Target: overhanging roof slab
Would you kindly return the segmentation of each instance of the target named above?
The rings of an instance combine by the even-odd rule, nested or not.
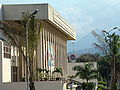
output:
[[[37,15],[36,14],[36,19],[43,20],[45,20],[51,23],[56,27],[60,29],[59,30],[68,36],[68,40],[75,40],[76,38],[76,34],[75,30],[71,25],[67,23],[65,19],[61,16],[60,16],[58,12],[56,12],[54,8],[53,8],[48,4],[10,4],[6,5],[8,4],[4,4],[2,5],[2,9],[0,9],[0,10],[4,10],[2,12],[2,20],[21,20],[22,14],[24,12],[29,11],[27,12],[32,13],[37,9],[39,9],[39,11]]]

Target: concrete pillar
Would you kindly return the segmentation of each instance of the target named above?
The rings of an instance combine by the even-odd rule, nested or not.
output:
[[[42,45],[43,47],[42,40],[42,32],[44,31],[40,31],[40,54],[39,52],[40,58],[40,68],[43,68],[43,63],[42,59],[43,61],[42,56],[43,58],[42,53],[43,55],[42,48],[43,50]]]
[[[2,65],[3,53],[3,49],[2,51],[3,47],[2,49],[3,45],[3,43],[0,39],[0,85],[2,82]],[[2,4],[0,4],[0,20],[3,20],[2,13],[3,15],[2,10]]]
[[[0,20],[3,20],[3,15],[2,8],[2,4],[0,4]]]
[[[2,83],[2,66],[3,54],[3,43],[0,39],[0,83]]]

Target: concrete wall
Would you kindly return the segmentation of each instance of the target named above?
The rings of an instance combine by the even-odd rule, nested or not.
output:
[[[32,13],[37,9],[41,10],[37,13],[36,18],[39,19],[47,19],[48,15],[47,17],[48,14],[47,13],[48,10],[47,9],[48,4],[18,4],[6,5],[7,4],[3,5],[3,19],[6,20],[21,20],[22,14],[22,12],[27,12],[27,11],[31,14]]]
[[[0,20],[2,20],[3,19],[2,14],[3,14],[2,9],[2,4],[0,4]]]
[[[63,90],[63,84],[59,81],[42,81],[40,82],[35,82],[35,84],[36,90]],[[27,83],[25,82],[15,82],[13,83],[8,83],[0,84],[0,90],[27,90]]]
[[[11,82],[11,59],[4,58],[3,60],[2,58],[2,82]]]
[[[54,43],[54,47],[55,59],[55,67],[59,67],[62,68],[64,77],[66,77],[67,71],[67,36],[63,34],[61,33],[63,32],[57,31],[59,30],[55,28],[55,27],[48,23],[44,22],[44,26],[43,24],[45,30],[52,34],[54,36],[50,39],[53,39],[51,40],[55,42],[51,42]]]
[[[11,82],[11,59],[3,58],[3,50],[4,52],[3,47],[3,41],[0,40],[0,82]]]

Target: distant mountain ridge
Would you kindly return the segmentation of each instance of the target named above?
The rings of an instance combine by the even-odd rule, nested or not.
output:
[[[88,53],[92,54],[99,53],[101,55],[102,55],[102,51],[98,50],[100,49],[94,48],[86,48],[88,49],[83,49],[72,52],[69,52],[68,55],[74,54],[78,56],[82,54]]]
[[[74,51],[78,50],[76,51],[84,49],[85,48],[86,49],[95,47],[93,46],[94,45],[92,44],[97,42],[95,37],[93,36],[91,32],[88,33],[83,37],[79,39],[78,37],[79,40],[75,41],[74,44],[74,48],[73,46],[73,42],[68,42],[67,44],[68,48],[68,52],[72,52],[74,49]]]

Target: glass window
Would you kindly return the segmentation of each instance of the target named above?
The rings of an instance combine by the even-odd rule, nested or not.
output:
[[[11,56],[11,47],[9,46],[4,46],[4,58],[9,58],[10,60]]]

